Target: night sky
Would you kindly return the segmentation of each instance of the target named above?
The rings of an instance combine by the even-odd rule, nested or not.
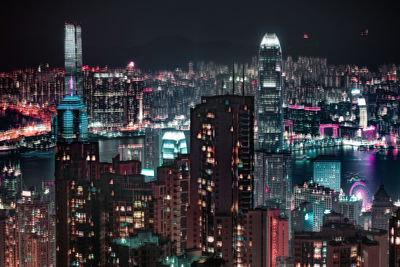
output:
[[[0,72],[19,68],[35,66],[41,63],[49,63],[53,66],[63,67],[63,35],[65,21],[81,22],[83,30],[83,56],[84,64],[116,67],[125,65],[133,59],[139,67],[147,69],[161,69],[181,66],[186,67],[189,60],[213,60],[219,63],[228,63],[233,61],[249,61],[256,52],[264,32],[276,32],[281,42],[284,56],[290,55],[323,56],[328,58],[328,63],[350,63],[366,65],[372,68],[385,63],[400,63],[399,43],[400,21],[394,1],[322,0],[316,1],[312,0],[240,1],[233,0],[195,1],[155,1],[151,0],[131,1],[66,1],[43,0],[39,1],[8,1],[1,6],[0,24],[2,31],[0,46]],[[367,28],[369,35],[361,37],[360,33]],[[309,39],[302,38],[305,33],[309,35]]]

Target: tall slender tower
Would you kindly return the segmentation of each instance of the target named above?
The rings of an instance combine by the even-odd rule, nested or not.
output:
[[[82,91],[81,79],[82,52],[81,48],[80,25],[65,24],[65,78],[69,81],[65,96],[62,101],[57,107],[57,116],[54,121],[54,131],[57,137],[57,143],[55,159],[56,215],[56,266],[99,266],[100,258],[100,238],[98,218],[99,206],[96,201],[97,192],[93,182],[99,179],[99,150],[97,142],[88,142],[88,118],[86,114],[86,107],[79,96]]]
[[[80,25],[65,23],[65,38],[64,42],[65,64],[65,93],[70,95],[77,94],[81,96],[83,90],[82,85],[83,81],[82,64],[82,50],[81,29]]]
[[[283,142],[283,112],[282,105],[283,101],[281,72],[282,70],[282,53],[279,40],[275,33],[266,33],[261,42],[259,53],[259,90],[257,96],[257,111],[256,113],[258,126],[257,143],[257,148],[270,152],[278,152],[282,150]]]

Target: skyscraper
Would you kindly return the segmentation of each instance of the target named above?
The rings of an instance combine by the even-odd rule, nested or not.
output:
[[[308,182],[306,182],[302,185],[296,185],[294,188],[294,208],[297,209],[305,202],[311,203],[312,209],[312,213],[308,213],[305,224],[313,224],[312,231],[319,231],[323,223],[323,217],[326,212],[333,210],[338,210],[339,193],[335,191],[317,184],[316,184],[311,180]]]
[[[263,151],[256,151],[255,156],[256,162],[255,167],[254,190],[254,207],[265,206],[272,202],[279,205],[280,208],[290,210],[291,208],[291,164],[290,153],[270,153]]]
[[[65,26],[64,54],[65,60],[65,94],[71,94],[69,95],[77,94],[81,96],[83,91],[82,84],[83,80],[82,65],[82,49],[81,30],[81,26],[76,24],[72,24],[66,23]]]
[[[326,156],[319,156],[314,160],[313,167],[313,178],[316,183],[336,191],[340,193],[341,185],[341,161],[332,157]]]
[[[170,239],[173,243],[176,250],[176,254],[179,256],[185,253],[187,237],[187,211],[189,203],[190,175],[190,163],[187,155],[181,155],[170,165],[164,165],[158,168],[157,173],[158,183],[153,186],[154,208],[154,232]]]
[[[397,210],[393,215],[390,220],[389,225],[390,229],[389,234],[390,245],[389,246],[390,251],[389,254],[389,265],[395,267],[399,267],[400,265],[400,209],[397,209]]]
[[[57,144],[55,160],[56,213],[56,266],[68,266],[97,265],[100,261],[99,227],[94,211],[100,211],[96,202],[97,192],[93,182],[99,179],[99,151],[97,142],[88,142],[88,119],[86,113],[86,107],[74,89],[83,90],[79,83],[82,61],[80,26],[76,25],[65,24],[65,76],[69,83],[69,90],[61,103],[57,108],[57,115],[55,129],[57,137]]]
[[[191,136],[190,140],[191,174],[190,190],[191,214],[188,219],[188,246],[195,246],[202,249],[204,254],[214,255],[227,261],[230,266],[242,260],[243,254],[240,250],[240,246],[243,235],[242,227],[239,222],[239,215],[244,214],[253,208],[253,157],[254,153],[253,144],[253,96],[240,96],[226,95],[224,96],[202,97],[202,103],[191,110]]]
[[[257,140],[258,149],[262,149],[271,152],[277,152],[281,150],[283,146],[283,110],[282,106],[283,102],[282,85],[282,79],[281,75],[282,71],[282,53],[279,40],[275,33],[266,33],[261,42],[259,53],[259,91],[258,91],[256,104],[257,112],[256,111],[258,129]]]
[[[371,210],[372,220],[372,228],[385,230],[388,231],[389,229],[389,221],[392,215],[393,205],[392,201],[384,188],[383,184],[381,184],[377,192],[375,193],[373,201]]]

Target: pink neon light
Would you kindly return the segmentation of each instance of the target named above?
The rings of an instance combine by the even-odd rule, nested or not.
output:
[[[371,125],[373,126],[364,127],[363,130],[364,131],[374,131],[376,129],[375,126]]]
[[[132,61],[128,64],[128,68],[129,67],[133,68],[135,65],[133,61]]]
[[[289,108],[292,109],[304,109],[304,106],[296,105],[289,105]]]
[[[322,109],[319,107],[304,107],[304,110],[311,111],[319,111]]]
[[[301,105],[289,105],[289,108],[292,109],[302,110],[303,109],[309,111],[319,111],[322,109],[319,107],[309,107]]]
[[[339,125],[335,124],[320,124],[320,136],[324,136],[324,132],[325,128],[332,128],[333,130],[333,135],[336,139],[338,136],[338,131]]]
[[[73,94],[73,80],[71,75],[69,82],[70,93],[72,97]]]
[[[336,128],[336,130],[339,126],[340,125],[334,124],[320,124],[320,128]]]
[[[369,190],[367,186],[364,182],[360,181],[356,181],[351,187],[349,193],[350,196],[354,194],[355,193],[360,193],[362,197],[363,203],[363,205],[365,209],[368,208],[369,204],[371,200],[370,198],[370,194]],[[357,186],[361,186],[365,189],[368,194],[368,196],[365,195],[365,192],[362,191],[354,192],[354,188]]]

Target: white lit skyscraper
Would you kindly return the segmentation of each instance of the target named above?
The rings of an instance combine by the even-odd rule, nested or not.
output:
[[[257,96],[257,122],[258,126],[257,143],[257,148],[271,152],[278,152],[282,149],[283,143],[283,114],[282,103],[283,99],[282,88],[282,79],[281,75],[282,69],[282,53],[279,40],[275,33],[268,33],[264,35],[261,43],[259,53],[259,90]]]
[[[70,95],[77,94],[82,96],[82,83],[83,79],[82,72],[82,50],[81,29],[80,25],[65,23],[65,39],[64,43],[65,63],[65,93]]]

